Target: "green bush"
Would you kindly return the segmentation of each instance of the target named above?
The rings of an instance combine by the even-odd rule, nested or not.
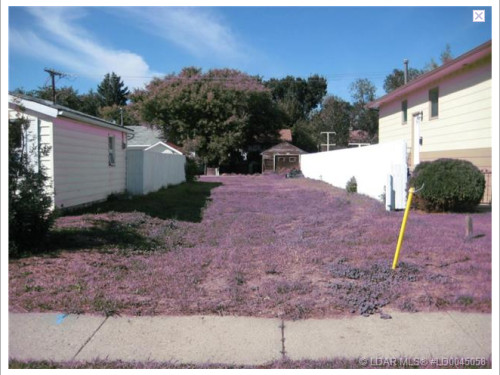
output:
[[[55,219],[55,214],[52,209],[52,198],[47,192],[47,177],[43,169],[36,171],[30,162],[29,154],[37,151],[28,149],[29,144],[25,138],[26,131],[29,123],[24,116],[19,116],[18,120],[9,122],[9,256],[15,257],[27,252],[34,252],[43,250],[46,237]],[[40,149],[41,155],[47,154],[48,149]]]
[[[346,183],[346,191],[349,193],[357,193],[357,182],[354,176]]]
[[[450,159],[439,159],[431,162],[422,162],[415,169],[409,184],[417,189],[424,184],[424,188],[415,196],[414,205],[418,208],[430,212],[445,212],[449,211],[458,212],[471,211],[481,202],[485,187],[485,180],[484,176],[479,169],[470,162],[464,160]]]
[[[191,158],[186,158],[185,169],[185,173],[186,181],[188,182],[192,182],[197,180],[198,176],[200,173],[200,167],[196,160],[195,160]]]

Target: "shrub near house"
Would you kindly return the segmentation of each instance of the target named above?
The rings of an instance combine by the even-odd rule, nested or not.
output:
[[[479,204],[483,195],[485,187],[485,180],[484,176],[479,169],[470,162],[465,160],[449,159],[439,159],[432,162],[422,162],[415,168],[413,177],[410,182],[411,186],[419,187],[424,185],[424,189],[415,197],[415,206],[426,211],[434,211],[438,212],[449,211],[461,212],[462,211],[471,211]]]
[[[46,236],[54,221],[55,215],[51,209],[52,199],[45,189],[48,179],[43,168],[36,170],[30,161],[30,153],[34,150],[29,150],[26,130],[29,125],[29,121],[21,113],[16,120],[9,122],[9,256],[18,256],[27,251],[40,250]]]

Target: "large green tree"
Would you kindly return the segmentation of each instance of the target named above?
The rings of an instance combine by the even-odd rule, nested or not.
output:
[[[369,102],[375,100],[376,87],[370,80],[365,78],[366,79],[358,79],[350,85],[351,96],[353,101],[352,112],[352,128],[356,130],[363,130],[368,132],[371,137],[375,137],[378,132],[378,113],[376,110],[368,109],[366,106]]]
[[[352,107],[350,103],[341,99],[341,98],[334,96],[327,96],[323,102],[322,107],[316,118],[318,125],[319,135],[322,132],[336,132],[330,138],[330,143],[334,143],[338,146],[343,146],[347,147],[349,140],[349,132],[351,124],[351,113]],[[320,143],[325,143],[325,135],[323,134]]]
[[[56,89],[56,104],[64,106],[76,110],[80,110],[82,103],[81,97],[76,89],[70,86],[64,86]],[[44,86],[33,90],[27,91],[21,89],[17,89],[13,92],[20,94],[42,99],[49,101],[53,100],[52,88],[49,86]]]
[[[275,139],[281,126],[279,113],[273,104],[270,90],[263,86],[259,78],[250,76],[237,70],[225,69],[213,69],[203,74],[199,68],[184,68],[178,75],[169,75],[161,79],[155,78],[142,90],[136,90],[131,96],[134,108],[145,122],[161,127],[166,138],[181,145],[185,143],[196,144],[196,154],[210,166],[218,166],[229,161],[236,154],[262,139]]]
[[[91,89],[87,94],[80,95],[80,108],[76,109],[82,112],[94,116],[99,116],[99,110],[101,106],[101,102],[99,96],[96,92]]]
[[[114,72],[110,73],[107,73],[97,88],[97,93],[100,98],[102,107],[115,105],[122,106],[126,105],[129,92],[128,87],[126,87],[120,76],[118,76]]]
[[[114,122],[120,125],[122,124],[126,126],[129,125],[138,125],[138,120],[135,115],[135,113],[131,110],[130,106],[126,106],[122,107],[117,105],[113,105],[111,106],[99,107],[98,110],[97,116],[108,121]]]
[[[394,90],[404,85],[404,71],[399,69],[394,69],[392,73],[385,77],[383,88],[387,94]],[[425,71],[413,68],[408,68],[408,82],[409,82],[421,75]]]
[[[306,151],[311,152],[316,152],[320,150],[320,145],[326,143],[326,135],[322,132],[334,132],[329,137],[330,144],[335,144],[341,147],[347,147],[349,140],[349,134],[351,123],[351,115],[352,107],[350,103],[336,96],[327,96],[323,101],[320,109],[314,110],[309,119],[303,119],[296,122],[293,127],[294,140],[294,144]]]
[[[297,121],[307,119],[313,109],[317,108],[327,91],[327,82],[325,78],[315,74],[306,79],[289,76],[282,79],[271,79],[265,82],[266,87],[271,89],[273,100],[277,103],[279,107],[286,116],[286,125],[291,128]]]

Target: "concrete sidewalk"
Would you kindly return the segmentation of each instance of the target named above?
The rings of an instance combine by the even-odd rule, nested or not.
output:
[[[367,318],[358,316],[348,318],[293,321],[260,318],[201,316],[171,317],[167,316],[151,317],[103,317],[87,315],[74,315],[31,313],[9,313],[9,358],[18,360],[91,361],[95,359],[134,361],[151,361],[202,364],[260,365],[286,357],[292,360],[306,359],[359,358],[487,358],[491,356],[491,314],[447,312],[431,313],[412,313],[390,312],[392,319],[381,319],[376,315]]]

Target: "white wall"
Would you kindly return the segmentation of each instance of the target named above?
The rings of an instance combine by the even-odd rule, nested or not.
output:
[[[185,156],[139,150],[127,149],[127,191],[133,194],[145,194],[156,191],[163,187],[178,184],[185,181],[185,171],[184,167],[186,160]]]
[[[406,202],[406,189],[407,169],[406,144],[403,140],[383,144],[310,154],[301,155],[301,170],[305,177],[321,180],[340,188],[345,189],[347,181],[354,176],[357,182],[357,189],[358,193],[367,195],[376,199],[381,200],[380,196],[384,193],[388,175],[393,176],[395,194],[394,199],[396,209],[404,209]]]
[[[73,120],[57,117],[54,121],[53,136],[54,176],[55,200],[56,206],[64,208],[106,199],[112,193],[119,193],[124,191],[126,187],[126,180],[125,151],[122,147],[122,132],[93,125],[80,123]],[[108,157],[108,136],[115,136],[115,165],[110,167]]]

